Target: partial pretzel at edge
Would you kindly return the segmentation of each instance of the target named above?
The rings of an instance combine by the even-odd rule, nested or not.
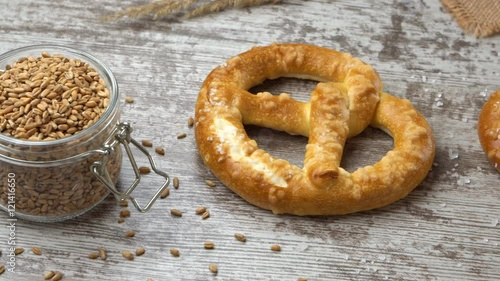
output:
[[[489,160],[493,165],[496,170],[500,172],[500,90],[498,90],[491,95],[483,107],[479,116],[478,123],[478,134],[481,145]]]

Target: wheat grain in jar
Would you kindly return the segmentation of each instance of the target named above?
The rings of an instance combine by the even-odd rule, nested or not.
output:
[[[68,47],[52,45],[37,45],[17,49],[0,55],[0,180],[0,209],[18,218],[35,221],[48,222],[66,220],[82,214],[99,204],[109,193],[113,193],[117,199],[130,200],[140,211],[147,211],[159,194],[170,182],[167,174],[159,173],[167,180],[150,202],[145,207],[141,207],[130,194],[129,190],[122,192],[115,187],[122,167],[122,144],[129,152],[128,145],[136,145],[130,136],[131,128],[127,123],[120,122],[120,111],[118,105],[119,95],[116,80],[109,68],[90,54]],[[155,161],[149,160],[153,166]]]

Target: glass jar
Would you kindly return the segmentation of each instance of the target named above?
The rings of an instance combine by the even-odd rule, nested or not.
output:
[[[0,70],[23,57],[39,57],[43,51],[52,54],[60,54],[68,58],[77,59],[87,63],[100,75],[109,91],[109,103],[101,117],[89,127],[73,135],[54,140],[36,141],[20,139],[0,133],[0,209],[8,212],[9,216],[32,221],[49,222],[66,220],[80,215],[93,208],[112,192],[118,200],[130,200],[141,213],[147,211],[170,182],[168,175],[158,170],[150,154],[136,141],[130,135],[132,129],[127,123],[120,123],[119,98],[118,86],[114,76],[109,68],[93,56],[82,51],[62,46],[52,45],[35,45],[14,50],[0,55]],[[148,157],[154,172],[165,178],[165,182],[145,207],[140,206],[131,194],[140,182],[141,177],[130,148],[130,144],[135,146]],[[122,165],[122,144],[129,157],[136,176],[134,183],[123,193],[116,188]]]

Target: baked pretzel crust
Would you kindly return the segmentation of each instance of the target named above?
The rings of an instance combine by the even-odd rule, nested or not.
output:
[[[479,116],[478,125],[478,134],[481,145],[491,163],[493,164],[496,170],[500,171],[500,90],[498,90],[494,93],[493,93],[483,107]]]
[[[195,118],[195,132],[197,147],[204,162],[221,182],[250,203],[278,214],[315,215],[345,214],[384,206],[404,197],[420,183],[431,168],[435,151],[435,144],[432,130],[424,118],[409,102],[382,92],[382,82],[372,67],[347,54],[324,48],[303,44],[275,44],[265,47],[256,47],[231,59],[211,72],[203,84],[197,100]],[[347,138],[357,135],[369,125],[382,129],[394,137],[394,149],[390,151],[375,165],[363,167],[350,174],[339,166],[344,145]],[[248,137],[243,126],[245,124],[257,125],[309,137],[303,169],[284,160],[275,158],[257,146],[256,142]],[[288,94],[274,95],[267,93],[250,94],[247,90],[267,79],[274,79],[282,76],[303,78],[321,81],[313,91],[309,102],[294,101]]]

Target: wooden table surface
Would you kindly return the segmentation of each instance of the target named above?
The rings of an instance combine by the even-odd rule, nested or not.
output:
[[[463,33],[438,1],[284,0],[281,4],[227,11],[189,20],[182,19],[180,14],[154,21],[150,17],[107,23],[100,22],[98,18],[132,5],[145,3],[138,0],[114,1],[54,1],[0,0],[0,53],[28,45],[41,43],[62,44],[85,50],[99,58],[111,68],[117,78],[121,95],[122,120],[132,123],[136,139],[151,139],[155,145],[166,147],[166,156],[155,156],[160,167],[180,180],[180,188],[171,190],[169,198],[158,200],[150,212],[142,214],[130,208],[132,215],[122,224],[117,223],[120,208],[111,196],[91,211],[73,220],[49,224],[18,221],[15,232],[17,245],[26,249],[16,260],[15,273],[5,272],[0,275],[0,280],[43,280],[43,273],[50,270],[63,272],[65,280],[235,280],[296,280],[301,277],[311,280],[500,280],[500,176],[487,161],[476,135],[478,114],[491,92],[500,87],[500,35],[482,40]],[[341,216],[315,217],[279,216],[248,204],[220,183],[203,164],[196,150],[193,129],[187,126],[187,119],[194,114],[194,108],[200,86],[209,72],[227,59],[257,45],[266,45],[274,42],[294,42],[315,44],[350,53],[375,67],[383,79],[385,91],[410,100],[425,116],[435,131],[437,149],[433,169],[421,184],[406,198],[381,209]],[[374,129],[368,130],[348,142],[342,164],[348,171],[377,162],[393,145],[390,137]],[[248,134],[273,155],[301,166],[307,139],[262,128],[248,127]],[[291,79],[281,79],[260,87],[275,92],[287,92],[299,100],[307,100],[316,82]],[[7,214],[2,212],[0,216],[0,264],[7,264],[9,257]],[[158,183],[147,176],[139,196],[144,203]],[[146,253],[132,261],[124,260],[121,250],[133,250],[144,246]],[[105,261],[86,258],[99,247],[105,247],[109,254]],[[203,204],[211,212],[211,217],[203,221],[194,211]],[[121,184],[132,181],[131,169],[125,166],[120,179]],[[244,233],[248,240],[244,244],[234,238],[235,233]],[[170,210],[175,208],[184,212],[182,218],[170,216]],[[208,270],[211,263],[218,265],[219,273],[215,275]],[[207,241],[213,242],[216,249],[206,250],[202,245]],[[176,247],[182,254],[174,258],[168,251]],[[274,243],[282,246],[281,252],[273,252],[270,248]],[[128,238],[123,233],[128,230],[136,231],[136,237]],[[125,96],[132,96],[136,101],[130,105],[124,102]],[[33,255],[31,247],[39,247],[43,255]],[[213,180],[218,186],[207,187],[205,179]],[[176,139],[178,133],[187,133],[186,139]]]

